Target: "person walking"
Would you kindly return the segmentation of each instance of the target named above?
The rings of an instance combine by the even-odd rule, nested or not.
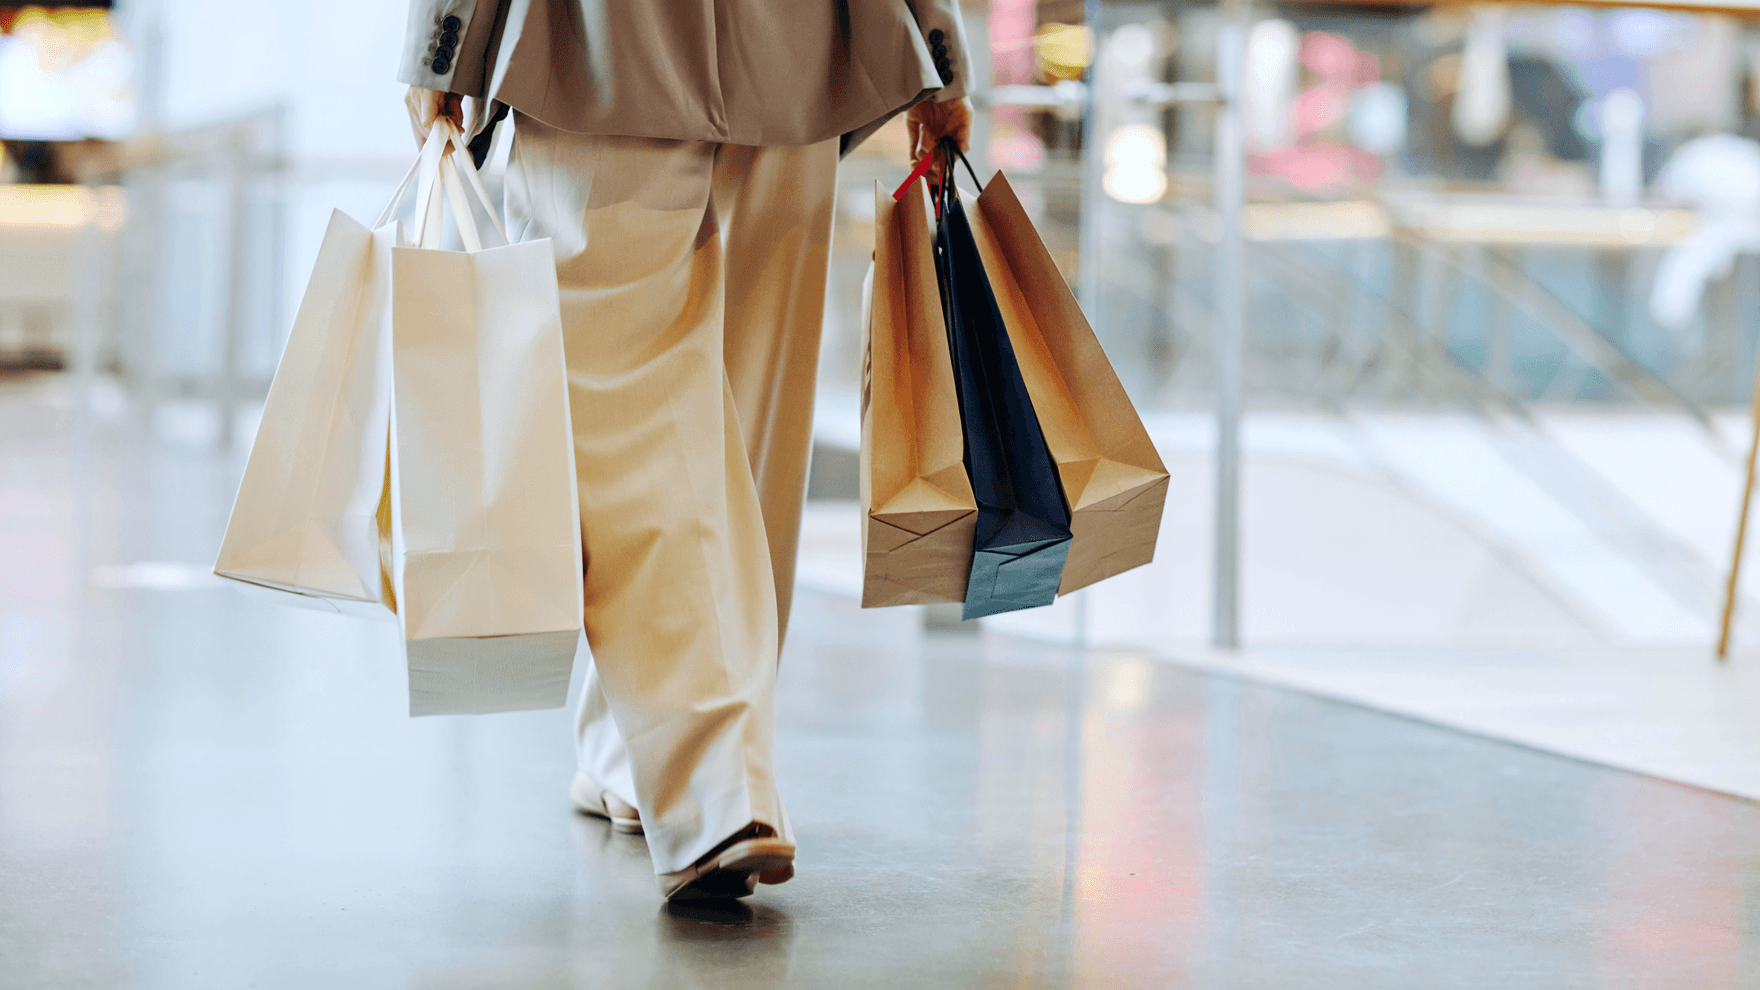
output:
[[[577,466],[585,573],[584,624],[592,655],[576,720],[579,770],[569,790],[577,809],[645,835],[662,892],[669,899],[741,897],[794,876],[795,843],[774,775],[773,702],[780,644],[788,620],[806,475],[839,156],[901,112],[918,156],[946,137],[969,140],[968,49],[956,0],[411,0],[399,78],[419,141],[441,114],[475,137],[506,113],[514,127],[505,205],[511,239],[551,238],[557,262]]]

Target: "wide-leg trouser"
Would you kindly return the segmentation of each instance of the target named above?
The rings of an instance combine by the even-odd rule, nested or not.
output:
[[[574,427],[586,572],[584,618],[593,657],[577,720],[580,767],[642,814],[656,873],[680,870],[753,820],[789,832],[773,773],[773,696],[781,628],[787,623],[810,443],[812,408],[835,191],[838,144],[761,148],[571,133],[518,114],[506,188],[510,233],[517,240],[551,237],[557,260]]]

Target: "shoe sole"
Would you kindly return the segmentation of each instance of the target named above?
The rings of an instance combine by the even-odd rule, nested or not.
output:
[[[614,817],[602,812],[585,809],[578,809],[585,815],[608,821],[615,832],[637,835],[644,835],[644,829],[640,819]]]
[[[750,840],[736,844],[725,851],[697,877],[666,894],[667,901],[722,900],[746,897],[754,893],[761,874],[793,876],[794,846],[784,840],[765,838]]]

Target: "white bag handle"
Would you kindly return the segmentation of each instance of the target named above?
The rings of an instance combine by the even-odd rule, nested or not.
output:
[[[429,177],[444,145],[436,138],[435,127],[430,132],[420,151],[373,225],[374,230],[390,222],[412,181],[421,176],[422,180],[418,185],[418,204],[424,202],[430,193]],[[416,219],[420,220],[422,211],[419,205]]]
[[[427,213],[426,205],[433,197],[432,179],[446,141],[436,125],[431,131],[415,159],[373,224],[371,229],[377,229],[391,221],[411,182],[419,177],[416,221],[420,224],[425,222]]]
[[[482,250],[481,239],[466,194],[458,176],[458,170],[455,164],[455,154],[443,157],[440,163],[440,172],[447,199],[451,206],[455,221],[466,250],[473,253]],[[436,221],[435,227],[437,233],[439,225]],[[436,206],[435,213],[439,212]]]
[[[452,156],[459,172],[463,174],[492,224],[504,243],[511,243],[495,207],[470,154],[467,141],[454,123],[448,119],[444,122],[451,133],[453,151]]]
[[[414,242],[424,248],[439,248],[441,234],[442,192],[451,205],[454,219],[467,250],[474,252],[483,248],[465,188],[458,177],[461,171],[468,180],[471,191],[504,243],[511,243],[488,193],[471,159],[462,133],[449,119],[441,117],[436,119],[420,152],[375,223],[375,229],[390,221],[413,179],[417,185]]]
[[[416,174],[421,161],[420,153],[413,162],[381,213],[373,224],[371,229],[378,229],[390,221]]]
[[[438,249],[441,243],[443,210],[441,204],[444,183],[440,179],[440,169],[445,157],[449,137],[444,129],[445,119],[437,117],[433,123],[419,159],[420,169],[418,173],[414,241],[420,247],[426,249]]]

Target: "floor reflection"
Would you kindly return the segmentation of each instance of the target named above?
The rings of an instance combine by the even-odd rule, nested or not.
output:
[[[721,985],[731,975],[729,959],[737,959],[737,976],[740,986],[757,988],[780,987],[787,981],[794,930],[788,915],[764,903],[729,902],[721,904],[670,904],[661,909],[660,937],[672,971],[706,987]]]
[[[96,424],[81,440],[65,407],[0,387],[0,542],[27,550],[0,558],[0,987],[469,987],[1195,987],[1208,988],[1683,987],[1719,989],[1760,986],[1755,805],[1125,652],[1087,653],[993,636],[926,633],[908,610],[863,611],[845,599],[803,592],[783,664],[779,724],[781,775],[802,849],[798,879],[736,906],[661,905],[642,841],[570,812],[567,712],[408,720],[393,628],[259,606],[222,589],[97,587],[93,568],[211,557],[239,462],[145,438],[130,423]]]

